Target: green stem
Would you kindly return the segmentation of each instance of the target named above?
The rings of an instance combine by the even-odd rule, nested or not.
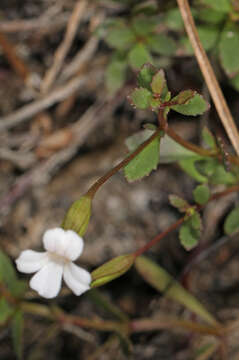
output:
[[[107,172],[92,185],[89,189],[85,195],[86,196],[93,198],[99,189],[104,183],[121,169],[123,168],[132,160],[145,148],[158,136],[159,136],[161,131],[163,131],[159,127],[151,136],[151,137],[141,144],[137,149],[124,159],[118,164]]]

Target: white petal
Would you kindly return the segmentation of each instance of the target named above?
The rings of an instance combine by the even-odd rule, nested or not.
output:
[[[57,253],[59,255],[63,255],[65,251],[66,246],[65,235],[65,231],[61,228],[53,228],[55,229],[50,229],[45,232],[43,236],[43,240],[44,248],[48,251],[53,253]]]
[[[74,261],[80,256],[83,250],[84,242],[83,244],[83,239],[75,232],[71,230],[67,230],[65,233],[66,237],[66,241],[67,245],[66,247],[64,256],[69,259],[69,260]]]
[[[91,277],[90,273],[82,268],[72,263],[69,263],[64,266],[63,276],[64,280],[69,288],[72,290],[75,295],[80,295],[86,291],[90,289]]]
[[[38,252],[31,250],[24,250],[16,260],[17,269],[21,272],[26,273],[33,273],[39,270],[45,265],[47,264],[48,260],[48,256],[46,252]]]
[[[69,260],[75,261],[81,254],[83,249],[83,239],[75,232],[71,230],[66,230],[66,231],[61,228],[56,228],[48,230],[44,233],[43,240],[44,246],[46,250],[52,253],[65,257]]]
[[[63,268],[64,267],[54,262],[50,262],[46,265],[33,276],[30,282],[30,287],[34,290],[38,292],[38,294],[46,298],[52,298],[56,297],[59,292],[61,287]]]

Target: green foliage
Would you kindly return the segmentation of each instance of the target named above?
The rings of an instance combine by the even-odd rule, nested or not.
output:
[[[188,202],[182,198],[179,197],[179,196],[172,194],[170,195],[169,196],[169,200],[171,205],[176,208],[181,212],[186,212],[189,207],[190,206]]]
[[[235,75],[239,70],[239,26],[231,23],[226,25],[222,32],[219,46],[221,63],[223,67],[228,75]]]
[[[135,88],[137,89],[133,90],[131,94],[128,98],[129,99],[131,104],[137,108],[140,109],[146,109],[150,107],[152,96],[151,92],[145,88]]]
[[[107,90],[110,94],[113,94],[119,89],[123,86],[126,78],[127,63],[123,60],[119,59],[118,57],[114,57],[110,63],[108,65],[106,71],[106,78],[105,78]]]
[[[216,143],[215,138],[211,132],[207,127],[204,127],[202,131],[202,137],[205,144],[208,145],[209,148],[214,149],[216,147]]]
[[[117,22],[113,23],[111,27],[109,27],[105,40],[109,46],[110,46],[116,49],[123,50],[128,47],[132,45],[135,40],[135,38],[134,34],[130,28],[126,25],[124,21],[115,21]]]
[[[14,297],[21,297],[24,293],[26,290],[26,284],[24,281],[18,280],[16,272],[14,267],[11,261],[6,254],[4,254],[0,249],[0,282],[2,282]]]
[[[204,26],[198,26],[197,29],[199,37],[205,50],[208,51],[212,49],[215,45],[219,36],[220,32],[220,29],[216,26],[202,25]],[[190,42],[188,38],[184,37],[181,41],[186,50],[187,55],[188,54],[193,55],[194,52]]]
[[[177,112],[184,115],[189,115],[194,116],[203,114],[204,112],[208,110],[209,106],[209,105],[204,99],[202,96],[196,93],[187,103],[179,105],[175,105],[171,106],[172,109]],[[172,102],[177,100],[177,95],[176,97],[172,99]]]
[[[0,325],[4,325],[9,318],[13,314],[14,310],[12,306],[11,307],[3,296],[0,300]]]
[[[23,351],[23,332],[24,322],[23,313],[21,310],[17,310],[15,314],[12,319],[12,332],[13,346],[18,360],[20,360],[22,359]]]
[[[186,290],[170,275],[161,267],[146,257],[141,256],[136,259],[135,264],[137,270],[146,282],[148,283],[157,290],[163,292],[165,296],[166,296],[176,301],[184,306],[197,315],[210,324],[215,325],[216,321],[214,318],[198,300]]]
[[[183,247],[188,251],[192,249],[197,245],[200,238],[202,228],[200,215],[199,213],[195,211],[194,214],[189,217],[183,224],[180,229],[179,234],[180,241]]]
[[[151,171],[156,169],[159,161],[159,149],[160,139],[161,138],[157,137],[148,145],[131,161],[125,166],[124,170],[124,174],[126,178],[129,182],[141,179],[145,176],[149,175]]]
[[[138,43],[129,51],[128,58],[129,63],[133,69],[139,69],[143,64],[148,62],[152,64],[153,60],[150,54],[150,53],[145,45],[141,43]]]
[[[203,205],[207,203],[210,197],[210,191],[208,187],[209,186],[203,185],[199,185],[194,189],[193,194],[195,202],[199,204],[199,205]]]
[[[153,93],[160,95],[161,95],[164,88],[166,84],[166,81],[165,76],[163,70],[160,70],[154,75],[152,81],[151,86]]]
[[[212,0],[201,0],[202,3],[210,7],[215,10],[222,12],[228,12],[232,9],[231,5],[231,1],[229,0],[216,0],[218,1]]]
[[[178,8],[173,8],[168,11],[165,16],[164,21],[166,25],[169,29],[177,31],[179,30],[183,30],[184,28],[184,26],[180,11]]]
[[[228,214],[224,223],[224,230],[225,234],[229,235],[238,230],[239,228],[239,206],[238,206],[235,208]]]
[[[162,34],[154,34],[149,37],[147,43],[150,50],[155,53],[161,55],[170,56],[174,55],[177,49],[176,43],[175,42],[170,36]]]
[[[135,256],[132,254],[128,254],[126,255],[122,255],[115,258],[107,262],[106,263],[99,267],[91,273],[92,280],[91,287],[96,287],[101,286],[119,277],[129,270],[130,268],[133,264],[135,260]]]

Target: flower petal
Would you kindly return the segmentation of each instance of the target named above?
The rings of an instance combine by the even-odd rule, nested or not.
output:
[[[71,230],[67,230],[65,233],[66,237],[66,241],[67,245],[66,247],[64,256],[69,259],[69,260],[74,261],[80,256],[83,250],[84,242],[83,244],[83,239],[75,232]]]
[[[44,246],[46,250],[52,253],[65,257],[69,260],[74,261],[81,255],[83,248],[83,239],[75,232],[71,230],[66,230],[66,231],[61,228],[56,228],[48,230],[44,233],[43,240]]]
[[[30,282],[30,287],[34,290],[38,292],[38,294],[46,298],[52,298],[56,297],[59,292],[61,287],[63,268],[63,266],[57,263],[53,262],[50,262],[46,265],[33,276]]]
[[[64,266],[63,276],[64,280],[69,288],[72,290],[75,295],[80,295],[86,291],[90,289],[91,277],[90,273],[82,268],[72,263],[69,263]]]
[[[50,229],[45,232],[43,236],[43,240],[44,248],[48,251],[53,253],[57,253],[59,255],[63,255],[65,251],[66,247],[65,235],[65,231],[61,228],[53,228],[55,229]]]
[[[16,260],[17,269],[21,272],[26,273],[33,273],[39,270],[45,265],[47,264],[49,260],[46,252],[38,252],[31,250],[24,250]]]

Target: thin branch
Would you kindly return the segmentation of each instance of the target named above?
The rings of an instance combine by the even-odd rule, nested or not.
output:
[[[84,13],[87,4],[87,0],[79,0],[75,5],[74,9],[73,9],[71,17],[69,19],[66,31],[64,38],[62,42],[58,48],[55,53],[52,67],[46,72],[45,76],[42,81],[41,86],[41,93],[47,93],[54,81],[61,68],[65,58],[71,46],[77,31],[80,20]]]
[[[69,96],[77,90],[85,85],[89,80],[89,74],[85,75],[80,75],[75,77],[66,84],[54,90],[42,98],[22,107],[21,109],[14,112],[4,117],[0,118],[0,131],[3,130],[12,128],[17,125],[29,119],[41,111],[46,109],[58,102],[63,100]],[[97,71],[93,73],[95,74],[90,73],[95,77],[93,79],[102,77],[102,71]]]
[[[238,156],[239,154],[239,133],[227,104],[213,70],[208,58],[199,38],[193,18],[191,12],[188,0],[177,0],[178,5],[181,13],[188,36],[191,42],[193,48],[199,65],[206,82],[219,116],[231,142]]]

